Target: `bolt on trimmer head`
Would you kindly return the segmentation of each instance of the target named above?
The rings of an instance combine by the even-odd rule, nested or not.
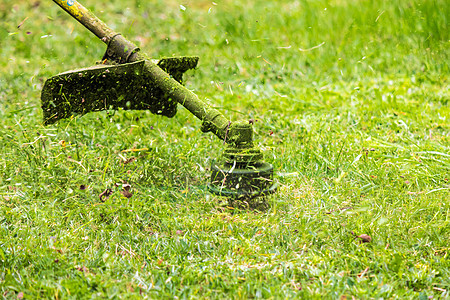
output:
[[[231,122],[217,110],[210,107],[182,85],[182,76],[184,72],[197,66],[198,57],[180,57],[164,58],[159,61],[152,60],[135,45],[120,34],[115,32],[79,3],[73,0],[52,0],[108,45],[101,64],[88,68],[65,72],[50,78],[45,82],[41,96],[45,124],[51,124],[61,119],[90,112],[111,109],[132,109],[149,110],[153,113],[171,117],[176,114],[178,102],[202,121],[202,131],[213,133],[227,144],[220,165],[213,163],[209,188],[213,193],[235,199],[249,199],[273,193],[277,187],[273,180],[273,166],[262,161],[262,152],[253,145],[253,133],[251,124],[243,122]]]

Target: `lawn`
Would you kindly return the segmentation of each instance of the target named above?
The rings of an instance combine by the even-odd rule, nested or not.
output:
[[[138,44],[151,57],[199,55],[199,67],[187,74],[186,86],[232,120],[254,119],[255,137],[268,162],[274,165],[279,187],[277,193],[266,198],[270,206],[266,211],[232,209],[224,198],[211,195],[206,188],[211,160],[220,156],[224,144],[213,135],[200,132],[201,122],[180,106],[175,118],[156,116],[147,111],[102,111],[44,126],[40,104],[40,92],[46,79],[67,70],[89,66],[101,59],[106,46],[51,1],[18,1],[0,1],[0,296],[7,299],[67,298],[216,298],[441,299],[450,298],[450,158],[449,25],[450,7],[446,0],[400,1],[351,0],[251,1],[225,0],[81,1],[111,27]],[[111,188],[110,196],[99,195]]]

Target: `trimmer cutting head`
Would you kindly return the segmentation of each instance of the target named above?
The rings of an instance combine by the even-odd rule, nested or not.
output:
[[[226,197],[232,200],[245,201],[252,206],[248,201],[253,199],[271,194],[276,191],[277,185],[273,178],[273,165],[262,161],[263,156],[260,150],[253,146],[253,133],[251,125],[247,123],[234,123],[229,131],[229,137],[232,141],[225,149],[222,155],[220,162],[213,161],[211,168],[211,181],[208,187],[211,192],[217,195]]]

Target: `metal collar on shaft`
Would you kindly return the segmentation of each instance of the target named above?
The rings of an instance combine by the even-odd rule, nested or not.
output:
[[[103,60],[107,59],[115,62],[121,64],[129,62],[130,56],[140,50],[136,45],[128,40],[119,33],[112,37],[109,43],[106,51],[104,57],[103,55]]]

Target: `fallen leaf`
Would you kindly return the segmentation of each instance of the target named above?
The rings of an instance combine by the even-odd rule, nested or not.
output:
[[[350,231],[351,234],[356,238],[362,239],[361,240],[361,242],[366,243],[370,243],[372,239],[369,235],[365,234],[358,235],[356,234],[352,231]]]
[[[363,243],[370,243],[372,239],[369,235],[365,234],[362,234],[356,237],[360,238]]]
[[[124,197],[129,198],[131,198],[133,194],[129,191],[127,190],[122,190],[121,193]]]
[[[123,162],[124,166],[126,164],[128,164],[135,161],[137,159],[134,157],[130,157],[132,158],[129,158],[124,161]]]
[[[107,198],[105,199],[109,198],[109,197],[112,193],[112,189],[108,188],[99,195],[100,201],[104,202],[103,198]]]

